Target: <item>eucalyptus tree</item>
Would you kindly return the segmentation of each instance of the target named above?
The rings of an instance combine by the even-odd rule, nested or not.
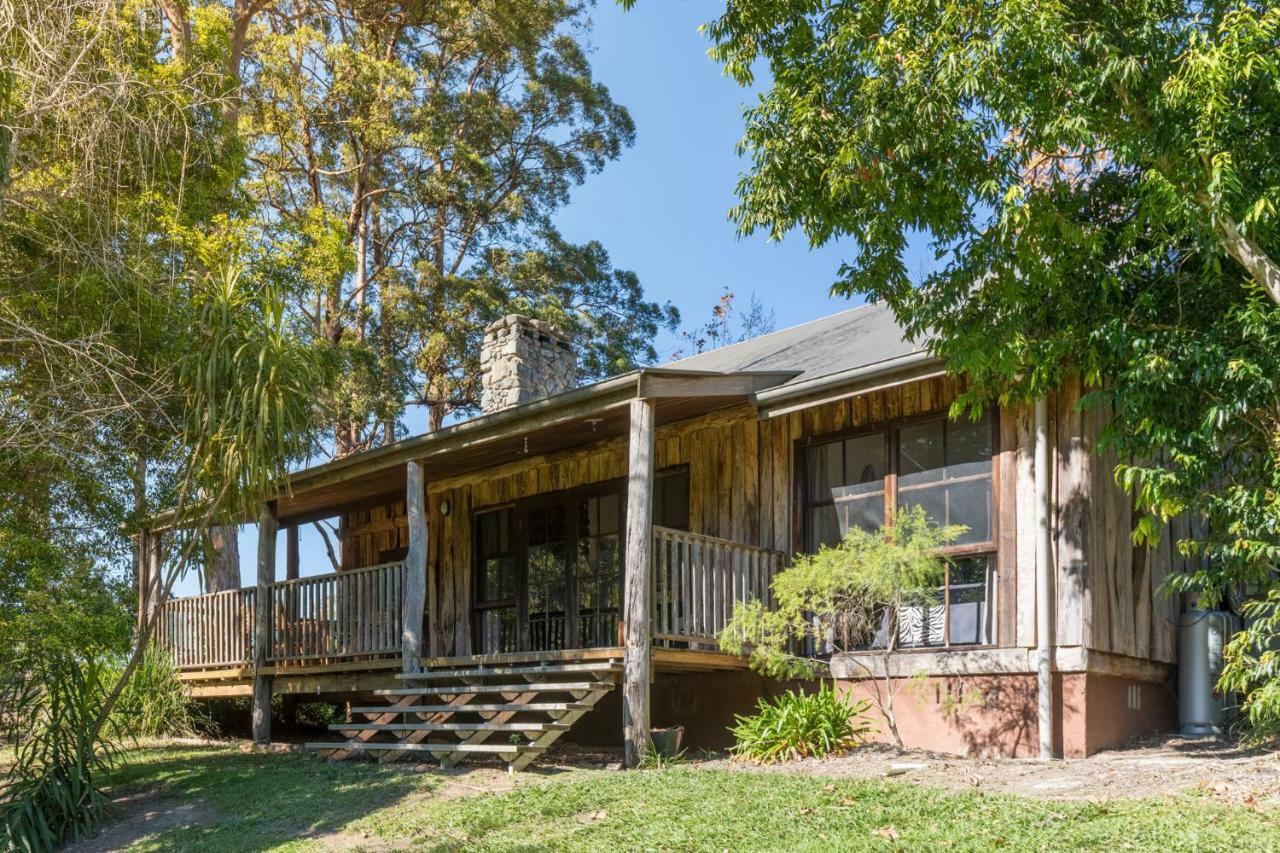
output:
[[[564,0],[533,0],[396,4],[335,0],[289,0],[265,5],[251,27],[243,65],[244,99],[240,116],[249,153],[251,191],[278,254],[292,271],[294,308],[341,369],[343,381],[327,399],[338,456],[395,437],[395,425],[407,404],[427,407],[433,428],[452,410],[472,408],[477,399],[475,349],[484,324],[512,309],[560,319],[580,333],[603,370],[624,367],[651,354],[647,337],[675,319],[673,310],[645,301],[635,275],[613,269],[601,245],[572,246],[558,235],[551,219],[574,185],[615,158],[634,136],[632,120],[592,75],[583,41],[587,24],[585,5]]]
[[[1280,556],[1280,394],[1279,233],[1280,171],[1280,8],[1273,3],[1148,0],[1116,3],[810,0],[736,0],[708,29],[716,59],[743,85],[766,69],[770,78],[759,101],[746,111],[742,149],[749,161],[733,216],[744,232],[802,230],[815,246],[842,236],[853,249],[832,288],[887,300],[904,326],[973,380],[961,404],[1032,398],[1054,387],[1067,372],[1082,372],[1096,390],[1085,402],[1114,411],[1108,441],[1120,451],[1119,477],[1145,513],[1134,535],[1149,542],[1171,515],[1192,511],[1208,520],[1205,538],[1181,546],[1210,557],[1203,570],[1174,580],[1180,588],[1201,590],[1212,600],[1237,580],[1275,588]],[[924,244],[937,255],[936,269],[917,281],[908,273],[907,252]],[[1251,671],[1262,680],[1276,678],[1263,657]]]

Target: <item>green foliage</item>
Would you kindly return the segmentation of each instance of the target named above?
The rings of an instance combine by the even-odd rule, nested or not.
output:
[[[961,535],[963,527],[931,525],[920,506],[898,514],[893,525],[870,531],[852,527],[838,547],[822,547],[816,555],[798,555],[791,566],[777,574],[772,583],[774,606],[768,609],[762,602],[735,603],[734,613],[719,637],[721,648],[733,654],[749,654],[752,667],[774,677],[815,677],[826,665],[795,653],[809,641],[819,648],[833,635],[844,650],[870,642],[882,624],[902,607],[942,584],[945,566],[936,549]],[[890,650],[896,644],[896,631],[887,632]]]
[[[255,63],[247,66],[241,130],[252,153],[245,188],[288,275],[292,312],[337,364],[340,381],[325,393],[324,406],[332,418],[339,453],[394,439],[396,420],[408,405],[426,406],[433,429],[451,412],[477,408],[479,395],[478,348],[486,324],[515,311],[553,322],[577,337],[584,379],[607,375],[656,359],[652,337],[679,322],[674,308],[646,300],[635,273],[614,269],[603,245],[569,243],[555,229],[554,216],[577,184],[615,158],[634,140],[634,123],[593,74],[586,46],[589,4],[559,0],[493,0],[429,3],[392,25],[384,12],[351,15],[345,3],[315,0],[302,8],[264,3],[250,46]]]
[[[1280,565],[1280,362],[1280,163],[1269,153],[1280,119],[1280,7],[1252,2],[1043,3],[1029,0],[796,4],[782,0],[744,0],[707,27],[718,59],[741,84],[767,68],[769,88],[747,112],[742,149],[752,164],[739,185],[738,226],[778,236],[799,227],[815,245],[847,237],[853,250],[833,289],[886,300],[908,333],[922,339],[970,384],[956,407],[1027,402],[1079,374],[1086,382],[1085,406],[1100,408],[1110,421],[1102,447],[1116,452],[1118,480],[1136,497],[1135,541],[1151,545],[1171,517],[1184,512],[1197,520],[1195,536],[1178,544],[1195,561],[1169,585],[1213,600],[1238,581],[1272,588]],[[916,275],[907,266],[908,251],[928,244],[936,259]]]
[[[288,330],[282,302],[270,287],[248,285],[237,268],[229,265],[220,276],[196,291],[200,339],[178,369],[186,397],[187,420],[184,439],[192,479],[222,513],[237,519],[252,514],[263,495],[270,494],[285,474],[288,462],[304,458],[313,446],[315,389],[324,385],[316,354]]]
[[[673,754],[664,754],[654,743],[650,742],[641,757],[638,765],[640,769],[660,771],[680,766],[686,762],[687,749],[681,749]]]
[[[101,714],[110,672],[99,659],[82,660],[61,651],[28,656],[17,666],[9,667],[2,703],[7,718],[6,724],[15,746],[15,762],[8,768],[4,800],[0,804],[0,823],[7,848],[19,850],[52,850],[65,841],[80,838],[97,828],[110,803],[99,787],[99,776],[118,756],[121,731],[113,722],[99,732],[96,723]]]
[[[738,723],[730,729],[736,740],[735,755],[748,760],[769,763],[813,757],[818,758],[840,754],[861,744],[866,735],[874,731],[867,713],[871,704],[865,700],[856,700],[824,683],[816,693],[796,692],[789,691],[770,700],[760,699],[754,715],[734,717]]]
[[[1242,604],[1242,615],[1246,617],[1246,627],[1229,641],[1225,651],[1225,665],[1219,684],[1219,690],[1241,694],[1243,700],[1242,705],[1250,737],[1255,743],[1276,742],[1280,737],[1280,642],[1280,588],[1274,588],[1264,597]]]
[[[0,649],[19,650],[36,645],[41,649],[66,653],[81,652],[93,655],[117,655],[128,649],[132,627],[128,605],[131,591],[104,566],[92,559],[92,552],[65,537],[34,536],[20,529],[23,512],[7,516],[0,510]]]
[[[179,680],[171,655],[155,644],[150,644],[124,689],[113,712],[113,717],[121,729],[126,730],[135,738],[194,737],[208,730],[212,723],[199,705],[191,700],[183,683]],[[117,671],[113,676],[120,677]]]

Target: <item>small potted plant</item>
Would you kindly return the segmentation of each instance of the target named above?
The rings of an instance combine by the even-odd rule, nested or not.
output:
[[[673,727],[661,728],[652,728],[650,734],[652,744],[655,751],[661,758],[673,758],[681,753],[684,730],[683,726],[678,725]]]

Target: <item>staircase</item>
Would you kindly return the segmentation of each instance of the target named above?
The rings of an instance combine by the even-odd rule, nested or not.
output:
[[[306,748],[328,752],[332,758],[345,758],[357,752],[376,752],[382,760],[393,761],[410,754],[426,754],[438,759],[446,769],[473,755],[495,756],[507,762],[510,771],[523,770],[616,686],[622,666],[620,661],[605,660],[565,663],[549,662],[508,666],[467,666],[437,669],[398,675],[406,686],[374,691],[385,704],[350,708],[352,715],[365,720],[332,725],[332,730],[349,733],[347,741],[306,743]]]

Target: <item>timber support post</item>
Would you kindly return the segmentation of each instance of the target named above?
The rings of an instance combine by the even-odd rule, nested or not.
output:
[[[255,669],[252,699],[252,737],[255,744],[268,744],[271,739],[271,712],[272,678],[260,671],[268,665],[272,633],[272,612],[271,587],[276,578],[276,543],[278,524],[274,504],[264,503],[260,509],[259,521],[253,657]]]
[[[405,560],[402,611],[402,672],[415,672],[419,669],[423,651],[423,638],[424,612],[427,594],[426,586],[428,525],[426,513],[426,488],[422,462],[411,461],[407,463],[406,488],[406,509],[408,529],[408,552]]]
[[[649,746],[650,734],[651,622],[652,605],[651,594],[652,511],[654,476],[655,407],[653,399],[631,400],[630,409],[629,452],[624,563],[625,581],[624,597],[625,623],[623,699],[624,761],[626,767],[637,767]]]
[[[138,606],[136,628],[140,631],[145,620],[149,620],[161,605],[160,593],[163,588],[161,579],[162,565],[162,534],[144,528],[137,536],[137,564],[135,569],[137,577]]]

